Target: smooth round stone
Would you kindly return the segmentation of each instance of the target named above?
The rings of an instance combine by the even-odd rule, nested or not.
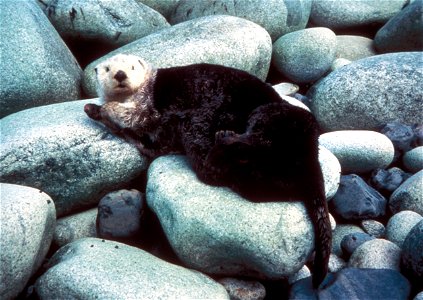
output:
[[[273,45],[273,53],[272,57],[273,63],[277,70],[288,78],[297,83],[306,83],[314,81],[322,77],[330,68],[335,58],[336,46],[336,36],[334,32],[327,28],[310,28],[297,31],[286,34],[279,38]]]
[[[423,12],[423,0],[417,0],[408,5],[400,12],[388,21],[375,35],[374,42],[375,47],[378,51],[383,53],[390,52],[415,51],[423,51],[423,20],[422,16]]]
[[[380,269],[390,269],[400,271],[401,249],[395,244],[389,241],[382,239],[374,239],[364,243],[355,250],[352,254],[350,258],[348,263],[349,267],[363,268]]]
[[[418,293],[413,299],[414,300],[423,300],[423,291],[422,291]]]
[[[422,170],[412,176],[399,186],[390,197],[389,202],[390,209],[394,213],[405,210],[410,210],[415,212],[423,216],[423,170]]]
[[[282,82],[273,86],[273,88],[277,91],[279,95],[283,96],[284,95],[291,96],[295,94],[299,90],[299,86],[298,85],[286,82]]]
[[[341,270],[347,266],[347,263],[341,258],[336,255],[332,254],[331,253],[329,260],[328,268],[330,273],[335,273]]]
[[[311,273],[309,269],[305,264],[299,271],[292,275],[288,277],[288,281],[290,285],[291,285],[300,280],[311,276]]]
[[[354,251],[365,242],[375,239],[375,237],[363,232],[355,232],[346,235],[342,238],[341,243],[341,247],[344,257],[349,258]]]
[[[423,220],[422,220],[414,226],[409,233],[403,243],[402,262],[403,267],[410,273],[418,278],[423,278]]]
[[[0,154],[0,181],[34,187],[44,191],[54,200],[58,216],[63,216],[92,207],[97,204],[103,194],[125,185],[139,176],[144,172],[147,166],[147,161],[134,146],[115,136],[103,126],[88,117],[83,110],[84,105],[88,103],[100,104],[98,99],[90,99],[49,105],[25,110],[8,116],[0,120],[1,135]]]
[[[403,157],[403,163],[406,169],[407,170],[414,173],[418,172],[423,169],[423,146],[419,146],[405,153]]]
[[[118,6],[112,1],[103,1],[87,0],[83,1],[75,0],[56,0],[54,1],[45,1],[44,12],[64,40],[71,41],[81,44],[81,41],[89,41],[111,46],[115,48],[129,43],[152,33],[170,26],[164,17],[153,9],[134,0],[121,1]]]
[[[38,269],[41,265],[49,249],[53,234],[56,218],[56,214],[54,204],[52,200],[48,195],[41,191],[33,188],[5,183],[0,183],[0,189],[1,193],[0,202],[0,222],[1,226],[0,243],[0,259],[1,263],[0,274],[0,299],[15,299],[24,288],[30,278]]]
[[[381,238],[385,237],[386,228],[385,227],[382,223],[375,220],[364,220],[361,222],[361,226],[364,230],[368,234],[377,238]]]
[[[222,278],[217,281],[224,286],[227,291],[229,295],[231,300],[263,300],[266,295],[266,291],[264,286],[260,282],[256,281],[251,281],[243,280],[235,278]]]
[[[292,105],[303,108],[304,109],[310,112],[310,110],[304,103],[297,99],[293,97],[284,95],[281,95],[281,98],[286,101]]]
[[[345,236],[355,233],[364,233],[364,231],[359,227],[355,225],[349,224],[338,224],[333,232],[332,243],[332,253],[340,257],[344,256],[343,255],[343,251],[341,247],[341,243]]]
[[[169,299],[230,299],[224,287],[205,275],[164,261],[140,249],[116,242],[92,238],[86,238],[71,243],[63,247],[50,259],[47,271],[37,280],[35,287],[37,295],[42,299]]]
[[[344,131],[338,131],[330,132],[320,135],[319,140],[319,144],[325,147],[335,155],[341,164],[342,173],[364,173],[379,168],[385,168],[391,163],[394,157],[394,148],[392,142],[384,135],[374,131],[352,130],[346,130]]]
[[[313,0],[312,9],[310,17],[312,23],[319,26],[323,26],[335,29],[351,28],[359,26],[378,24],[383,24],[400,11],[407,2],[407,0],[391,0],[387,1],[383,0],[374,0],[370,1],[366,0],[344,1],[323,0]]]
[[[378,55],[358,60],[332,72],[309,89],[307,96],[311,101],[311,109],[324,131],[332,131],[350,129],[376,130],[390,122],[396,121],[406,124],[413,124],[420,123],[423,118],[422,102],[423,96],[423,87],[421,78],[423,78],[423,64],[420,52],[403,52]]]
[[[1,22],[0,31],[0,47],[1,51],[0,68],[1,72],[0,99],[0,118],[15,112],[29,108],[54,103],[80,99],[82,94],[80,89],[82,73],[81,68],[54,28],[38,6],[35,1],[1,1],[0,18]]]
[[[402,247],[404,241],[407,236],[413,227],[419,222],[423,219],[421,215],[415,212],[411,211],[402,211],[397,213],[391,217],[387,224],[386,231],[386,238],[400,247]]]
[[[154,67],[161,68],[179,66],[200,63],[218,64],[243,70],[252,74],[263,80],[267,77],[270,64],[272,48],[271,38],[265,29],[250,21],[236,17],[219,15],[221,16],[209,16],[184,22],[152,34],[119,48],[98,59],[87,66],[84,71],[83,87],[87,95],[93,96],[97,95],[96,88],[96,77],[94,68],[100,63],[119,53],[136,55],[151,63]]]
[[[342,58],[338,58],[334,60],[332,65],[331,66],[331,71],[333,71],[337,69],[347,65],[351,63],[351,61],[347,59]]]
[[[350,61],[355,61],[367,57],[373,56],[377,54],[373,46],[373,40],[369,38],[361,36],[347,35],[337,35],[336,39],[337,39],[336,57],[346,59]]]
[[[61,247],[78,239],[89,237],[96,237],[97,234],[96,229],[96,225],[97,207],[92,209],[75,214],[64,217],[57,220],[56,227],[54,233],[53,241],[55,245]]]
[[[325,188],[325,194],[327,199],[333,198],[337,191],[339,186],[341,175],[341,166],[338,160],[334,154],[323,146],[319,146],[319,160],[323,175]]]
[[[148,205],[157,215],[170,244],[182,262],[191,268],[210,274],[229,276],[252,276],[257,278],[280,279],[295,273],[304,265],[313,247],[313,227],[302,203],[294,201],[268,202],[257,203],[246,200],[228,188],[210,186],[199,181],[185,157],[171,155],[160,157],[153,161],[149,169],[146,195]]]
[[[265,28],[269,33],[273,41],[284,34],[305,28],[309,18],[312,0],[307,0],[285,1],[284,0],[248,1],[219,0],[215,1],[203,1],[181,0],[170,18],[170,22],[174,24],[193,19],[209,15],[230,15],[244,18],[253,22]]]

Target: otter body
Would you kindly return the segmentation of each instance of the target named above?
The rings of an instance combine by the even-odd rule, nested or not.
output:
[[[312,114],[305,110],[292,105],[283,100],[272,87],[246,72],[222,66],[206,64],[199,64],[155,70],[144,62],[140,62],[147,75],[137,91],[115,101],[110,96],[104,105],[87,104],[84,109],[90,117],[103,123],[112,130],[137,146],[141,153],[151,158],[170,153],[185,153],[201,181],[209,184],[229,187],[252,201],[269,201],[300,200],[304,202],[315,228],[316,252],[314,263],[313,283],[316,288],[326,276],[331,244],[331,230],[324,190],[324,183],[318,159],[318,125]],[[127,58],[132,63],[136,63],[133,58]]]

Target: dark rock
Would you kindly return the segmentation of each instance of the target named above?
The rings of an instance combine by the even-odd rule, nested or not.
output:
[[[337,192],[334,197],[329,203],[332,212],[337,215],[346,220],[359,220],[373,218],[385,215],[387,201],[380,193],[366,184],[359,176],[353,174],[351,175],[347,175],[341,176],[340,185]]]
[[[384,196],[388,196],[400,186],[404,181],[408,179],[411,175],[396,167],[394,167],[386,170],[384,169],[378,169],[373,172],[370,179],[370,184]]]
[[[423,280],[423,219],[413,227],[405,239],[403,243],[402,260],[402,265],[406,272],[419,280]]]
[[[414,141],[414,146],[423,146],[423,124],[418,124],[420,125],[416,125],[413,129],[414,135],[415,136]]]
[[[98,237],[114,240],[119,240],[127,238],[135,237],[140,233],[142,216],[144,211],[145,201],[142,193],[134,189],[130,190],[121,190],[109,193],[101,199],[98,206],[97,223],[97,233]]]
[[[381,129],[381,133],[387,136],[391,140],[394,145],[395,149],[395,154],[394,161],[398,159],[402,154],[412,149],[412,145],[415,137],[412,127],[398,122],[391,122],[393,123],[388,123]]]
[[[380,52],[384,53],[389,52],[414,51],[423,51],[423,20],[422,16],[423,10],[423,0],[415,0],[392,18],[377,32],[374,41],[375,48]]]
[[[366,233],[355,232],[357,233],[352,233],[345,236],[344,237],[341,242],[341,248],[343,252],[343,254],[346,258],[350,257],[353,252],[361,245],[365,242],[376,238]]]
[[[387,269],[368,269],[346,268],[337,273],[330,273],[324,282],[321,290],[316,291],[312,290],[310,277],[297,282],[292,286],[289,299],[323,299],[327,300],[331,299],[335,300],[344,299],[392,299],[404,300],[409,296],[411,288],[410,284],[406,278],[396,271]]]

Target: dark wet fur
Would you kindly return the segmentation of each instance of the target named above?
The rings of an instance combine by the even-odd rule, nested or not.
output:
[[[316,254],[314,260],[313,285],[317,288],[326,275],[331,246],[331,230],[324,190],[324,183],[318,159],[318,125],[312,114],[303,109],[294,106],[282,100],[272,87],[246,72],[216,65],[201,64],[157,70],[156,78],[151,87],[152,105],[161,115],[160,121],[149,124],[140,124],[134,128],[116,128],[112,120],[107,120],[107,112],[101,111],[101,107],[93,104],[86,105],[85,110],[89,116],[102,122],[115,132],[119,132],[129,141],[137,145],[142,153],[152,158],[169,153],[185,153],[197,175],[203,182],[213,185],[228,186],[246,198],[254,202],[301,200],[305,205],[314,225]],[[142,127],[154,127],[154,138],[151,138],[150,131]]]

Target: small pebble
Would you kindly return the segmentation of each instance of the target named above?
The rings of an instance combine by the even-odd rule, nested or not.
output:
[[[385,226],[381,223],[375,220],[364,220],[362,221],[361,222],[361,226],[364,230],[368,234],[377,238],[383,238],[385,235]]]
[[[341,258],[336,255],[332,254],[331,254],[329,259],[329,263],[328,266],[329,272],[333,273],[337,272],[341,270],[347,266],[347,263]]]
[[[345,236],[354,233],[364,233],[364,231],[359,227],[355,225],[349,224],[338,224],[336,228],[333,232],[332,243],[332,253],[340,257],[343,257],[343,251],[341,247],[341,242]]]
[[[395,213],[404,210],[410,210],[418,213],[423,216],[423,170],[422,170],[412,176],[400,185],[394,192],[391,196],[389,200],[389,206],[392,212]]]
[[[341,242],[341,248],[343,253],[343,257],[348,258],[349,258],[354,251],[365,242],[375,239],[376,238],[366,233],[360,232],[355,232],[344,236]]]
[[[381,133],[388,137],[392,142],[394,146],[395,150],[395,155],[394,160],[398,159],[403,153],[412,149],[412,145],[414,138],[414,133],[412,127],[398,122],[393,122],[387,124],[382,128]]]
[[[311,276],[311,273],[309,269],[305,264],[298,272],[288,277],[288,281],[290,285],[291,285],[300,280]]]
[[[407,179],[411,176],[411,175],[396,167],[388,169],[378,169],[373,172],[370,180],[370,184],[382,194],[385,196],[389,196]]]
[[[409,233],[405,239],[403,243],[402,261],[402,265],[406,273],[413,276],[421,282],[421,278],[423,278],[423,220],[422,220],[414,226]]]
[[[405,169],[413,173],[415,173],[423,169],[423,146],[421,146],[413,149],[405,153],[403,157],[403,162]]]
[[[266,295],[266,291],[264,286],[260,282],[256,281],[251,281],[243,280],[235,278],[222,278],[217,281],[224,286],[227,291],[229,295],[231,300],[260,300],[264,299]]]

